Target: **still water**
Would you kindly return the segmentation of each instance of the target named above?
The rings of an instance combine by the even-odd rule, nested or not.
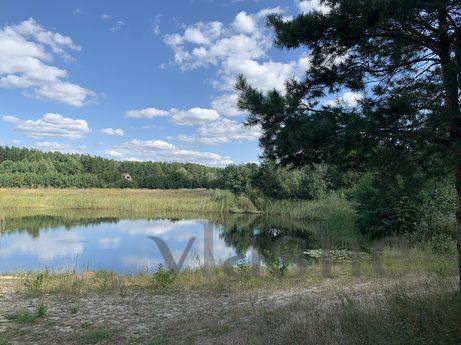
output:
[[[79,272],[87,270],[107,270],[123,274],[128,274],[143,271],[155,271],[159,264],[165,264],[165,254],[161,251],[159,243],[165,244],[177,264],[184,254],[184,264],[182,269],[197,267],[212,257],[213,263],[218,264],[238,255],[250,262],[252,258],[260,261],[271,260],[276,255],[294,262],[305,259],[303,252],[307,249],[320,247],[319,239],[315,236],[315,226],[298,221],[283,219],[272,219],[259,216],[231,215],[214,218],[199,216],[169,216],[140,218],[129,215],[111,215],[83,214],[74,212],[73,214],[48,214],[20,216],[8,216],[0,218],[0,273],[9,273],[33,271],[47,269],[55,272],[72,271]],[[189,244],[191,249],[184,253]]]

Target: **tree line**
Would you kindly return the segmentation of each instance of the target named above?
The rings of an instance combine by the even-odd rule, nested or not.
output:
[[[294,169],[282,168],[270,161],[266,161],[261,164],[253,164],[230,165],[224,168],[215,168],[197,164],[185,163],[143,162],[119,161],[81,154],[65,154],[57,152],[43,152],[38,150],[13,147],[0,147],[0,188],[130,188],[153,189],[203,188],[212,189],[226,189],[238,194],[246,194],[257,189],[266,196],[277,199],[319,199],[326,195],[329,191],[338,187],[339,180],[333,169],[321,165],[310,168]],[[133,181],[127,181],[122,174],[129,174]]]

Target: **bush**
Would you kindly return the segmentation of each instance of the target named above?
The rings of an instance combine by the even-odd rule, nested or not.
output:
[[[164,268],[162,264],[161,263],[158,267],[157,271],[152,275],[151,279],[151,283],[154,288],[163,288],[163,289],[171,286],[174,284],[175,278],[174,274],[171,270],[167,269]]]
[[[367,174],[362,177],[354,188],[348,193],[357,204],[357,226],[361,233],[373,238],[394,235],[401,235],[411,233],[415,231],[422,220],[422,211],[421,213],[422,200],[418,192],[418,185],[413,181],[409,181],[399,176],[395,178],[392,182],[381,180],[378,175]]]
[[[453,187],[448,179],[430,180],[423,183],[424,178],[396,176],[392,179],[381,177],[376,174],[369,173],[364,175],[353,188],[347,192],[348,197],[356,202],[357,216],[357,225],[362,234],[375,238],[392,235],[402,235],[413,234],[421,240],[430,239],[435,233],[444,233],[450,236],[454,235],[454,218],[456,203],[456,196]]]

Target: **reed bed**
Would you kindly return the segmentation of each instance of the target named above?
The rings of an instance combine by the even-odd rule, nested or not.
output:
[[[199,212],[203,213],[222,212],[256,212],[251,203],[242,203],[240,199],[231,195],[224,198],[220,196],[219,192],[202,189],[184,190],[150,190],[128,189],[0,189],[0,209],[21,209],[28,208],[41,209],[45,208],[86,210],[90,209],[105,210],[158,212],[163,211]]]

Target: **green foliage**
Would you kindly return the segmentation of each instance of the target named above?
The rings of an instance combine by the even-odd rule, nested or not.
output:
[[[167,269],[164,268],[163,264],[159,264],[159,265],[156,272],[152,275],[151,279],[151,283],[152,287],[157,288],[166,288],[170,287],[174,284],[175,280],[175,274],[171,270]]]
[[[6,319],[13,322],[24,324],[33,324],[37,322],[37,319],[42,319],[46,316],[47,312],[47,309],[45,305],[46,304],[40,303],[36,310],[35,314],[30,312],[26,310],[6,315]]]
[[[444,234],[435,234],[428,240],[427,240],[425,244],[433,253],[441,255],[445,254],[450,254],[454,252],[453,239],[448,236]]]
[[[238,196],[247,195],[252,199],[255,195],[277,199],[319,199],[325,196],[330,188],[329,175],[329,168],[325,166],[317,166],[300,170],[281,168],[271,161],[264,162],[261,166],[254,164],[230,165],[222,169],[193,164],[150,162],[122,162],[85,155],[53,153],[45,153],[34,150],[4,147],[0,147],[0,188],[37,188],[41,187],[64,188],[99,188],[186,189],[198,188],[225,189]],[[215,197],[224,203],[235,203],[234,209],[238,210],[248,204],[248,200],[235,198],[231,194],[221,195]],[[134,179],[130,182],[122,177],[122,173],[127,173]]]
[[[0,147],[0,188],[24,187],[29,188],[47,187],[62,188],[135,188],[158,189],[193,188],[215,188],[218,180],[218,169],[195,164],[148,162],[120,162],[99,157],[92,157],[87,155],[69,154],[63,154],[56,152],[45,153],[36,150],[22,149],[14,147]],[[123,172],[132,175],[133,181],[128,183],[122,176]]]
[[[6,319],[10,321],[22,324],[34,324],[37,320],[37,316],[27,311],[21,311],[23,312],[19,312],[6,315]]]
[[[278,278],[282,278],[283,277],[288,273],[289,269],[288,264],[281,258],[277,256],[274,256],[269,253],[268,253],[265,258],[265,263],[267,271],[274,277]]]
[[[37,309],[37,317],[39,318],[43,318],[45,317],[47,313],[47,309],[44,303],[40,303],[40,304]]]
[[[81,337],[82,342],[85,344],[95,344],[112,339],[114,337],[114,333],[111,331],[104,328],[99,328],[92,330],[87,333]]]
[[[350,194],[353,200],[357,202],[357,222],[359,230],[364,234],[373,237],[382,237],[392,235],[400,235],[412,233],[416,230],[422,219],[422,214],[420,207],[422,204],[419,194],[419,187],[412,181],[407,181],[400,177],[391,181],[381,180],[379,176],[369,174],[364,176]]]
[[[40,292],[45,281],[49,276],[49,274],[48,270],[43,271],[45,272],[41,272],[37,274],[27,278],[24,282],[24,286],[25,286],[27,291],[32,294]]]
[[[447,179],[441,180],[428,180],[423,183],[422,178],[396,176],[390,180],[388,176],[368,173],[364,175],[353,188],[347,191],[347,195],[356,203],[357,217],[357,225],[362,234],[372,237],[382,237],[392,235],[414,234],[421,239],[429,238],[436,233],[445,233],[452,236],[455,230],[453,216],[456,203],[454,190]]]

